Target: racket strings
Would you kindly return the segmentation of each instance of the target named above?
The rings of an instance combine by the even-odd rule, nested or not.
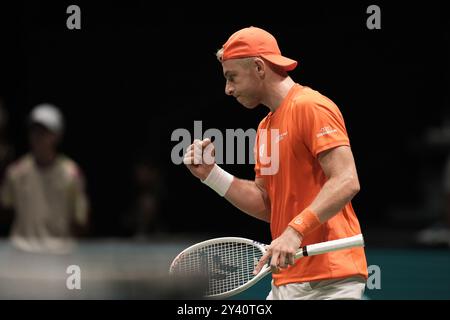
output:
[[[261,250],[255,246],[249,244],[234,242],[221,243],[211,244],[186,253],[180,257],[174,266],[172,271],[177,274],[187,276],[199,276],[207,279],[208,285],[206,296],[210,296],[227,292],[239,287],[251,280],[254,276],[253,271],[256,264],[262,256]]]

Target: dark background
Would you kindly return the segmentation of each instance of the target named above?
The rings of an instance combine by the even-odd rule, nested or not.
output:
[[[211,5],[164,3],[161,8],[149,1],[95,2],[29,2],[0,5],[0,93],[10,114],[9,134],[18,156],[27,151],[25,119],[32,107],[41,102],[50,102],[61,108],[66,117],[67,131],[61,149],[83,167],[92,206],[92,237],[121,236],[121,219],[132,197],[130,176],[133,161],[143,155],[152,158],[162,175],[166,192],[162,194],[162,206],[158,223],[162,230],[170,234],[201,233],[250,237],[266,242],[269,238],[269,226],[242,214],[190,175],[186,167],[172,164],[170,153],[176,142],[171,142],[171,133],[179,127],[193,132],[194,120],[203,120],[203,130],[210,128],[226,129],[255,128],[268,111],[264,106],[250,112],[224,93],[224,79],[214,54],[234,31],[252,25],[266,29],[276,37],[283,54],[299,61],[299,67],[290,74],[298,82],[316,89],[330,98],[339,106],[344,116],[352,145],[362,189],[352,202],[364,230],[384,240],[384,235],[406,233],[427,226],[440,212],[430,206],[430,195],[439,194],[439,178],[449,148],[430,144],[426,137],[430,129],[441,126],[449,113],[449,19],[442,2],[428,1],[419,6],[406,2],[322,2],[300,1],[272,3],[215,2]],[[81,7],[81,30],[68,30],[66,9],[72,3]],[[381,7],[381,30],[368,30],[366,9],[372,3]],[[237,176],[253,179],[253,165],[223,165],[225,169]]]

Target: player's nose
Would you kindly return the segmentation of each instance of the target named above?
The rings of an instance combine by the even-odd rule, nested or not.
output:
[[[225,94],[228,95],[233,95],[234,91],[234,88],[230,85],[227,83],[225,86]]]

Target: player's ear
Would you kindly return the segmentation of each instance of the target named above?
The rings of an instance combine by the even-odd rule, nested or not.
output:
[[[260,77],[264,77],[265,71],[266,66],[264,62],[261,58],[256,58],[254,59],[255,69],[256,71]]]

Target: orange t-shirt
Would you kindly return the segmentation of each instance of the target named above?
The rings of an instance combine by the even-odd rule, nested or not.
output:
[[[329,99],[310,88],[295,84],[277,110],[268,114],[259,124],[255,145],[255,167],[256,177],[264,179],[265,185],[271,204],[271,233],[273,239],[279,237],[287,227],[290,221],[312,203],[326,181],[326,177],[317,158],[320,152],[339,146],[350,146],[343,118],[337,106]],[[359,275],[368,278],[364,248],[352,248],[299,259],[295,265],[289,267],[278,274],[273,274],[274,283],[278,286],[283,284],[345,277]],[[341,211],[303,238],[302,246],[351,236],[361,233],[360,225],[350,201]]]

